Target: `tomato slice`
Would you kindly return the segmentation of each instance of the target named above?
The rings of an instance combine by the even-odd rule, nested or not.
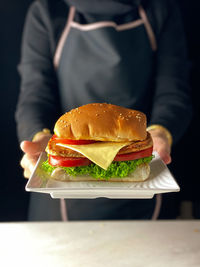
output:
[[[76,145],[83,145],[95,143],[98,141],[90,140],[76,140],[68,139],[60,138],[55,135],[53,135],[52,139],[59,143],[67,144]]]
[[[91,164],[91,162],[90,160],[86,158],[76,157],[67,157],[57,156],[49,155],[49,157],[48,161],[51,166],[58,167],[71,167],[82,166],[86,166],[90,164]]]
[[[86,166],[92,163],[88,158],[76,157],[66,157],[49,155],[49,157],[48,161],[51,166],[56,167],[71,167],[82,166]],[[133,160],[141,158],[148,157],[152,155],[153,147],[140,151],[126,154],[116,155],[116,158],[115,156],[114,161],[124,161]]]
[[[141,158],[148,157],[152,155],[153,147],[151,147],[149,148],[141,151],[129,153],[128,154],[124,154],[116,155],[116,158],[115,156],[114,161],[124,161],[133,160]]]

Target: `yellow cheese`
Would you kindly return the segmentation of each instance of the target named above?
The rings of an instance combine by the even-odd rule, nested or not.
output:
[[[130,144],[132,142],[99,142],[95,143],[86,145],[72,145],[57,143],[58,147],[59,146],[65,147],[78,152],[82,154],[83,155],[102,168],[106,170],[112,162],[116,155],[119,151],[122,148]]]

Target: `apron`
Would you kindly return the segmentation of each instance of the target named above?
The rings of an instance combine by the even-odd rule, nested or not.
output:
[[[62,110],[64,112],[85,104],[95,102],[105,102],[140,110],[146,113],[151,103],[151,99],[149,96],[149,105],[143,104],[151,93],[149,85],[153,74],[154,56],[154,52],[156,49],[156,44],[155,37],[142,7],[140,5],[139,9],[140,19],[120,25],[110,21],[106,21],[82,25],[74,21],[74,17],[76,11],[74,7],[70,8],[68,19],[66,26],[61,37],[55,54],[54,63],[57,73]]]
[[[75,8],[71,7],[69,13],[68,20],[60,40],[55,54],[54,63],[57,73],[61,103],[63,113],[77,107],[88,103],[97,102],[105,102],[140,110],[147,113],[151,103],[151,91],[149,87],[153,73],[154,57],[154,52],[156,49],[156,44],[155,37],[142,7],[140,6],[138,10],[139,16],[138,20],[119,25],[111,21],[106,21],[87,24],[78,24],[74,19],[76,12]],[[114,200],[103,198],[86,200],[77,199],[61,201],[62,218],[66,221],[66,203],[67,205],[67,215],[69,220],[92,220],[115,219],[150,219],[153,215],[155,204],[155,199],[149,200]],[[144,100],[149,99],[149,104],[143,105]]]

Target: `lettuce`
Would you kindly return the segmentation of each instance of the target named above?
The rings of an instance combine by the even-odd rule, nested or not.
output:
[[[71,176],[84,175],[89,175],[95,178],[106,179],[104,178],[108,179],[112,177],[125,177],[129,175],[129,173],[134,172],[137,167],[143,163],[148,163],[152,160],[153,156],[149,156],[151,157],[147,157],[135,160],[129,161],[124,161],[114,162],[109,166],[107,170],[105,170],[93,163],[87,166],[71,167],[61,167],[65,172]],[[48,160],[42,163],[42,169],[49,174],[53,173],[51,172],[57,167],[52,167],[48,162]]]

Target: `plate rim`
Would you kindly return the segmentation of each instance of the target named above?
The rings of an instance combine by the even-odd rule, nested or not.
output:
[[[61,193],[62,194],[67,193],[71,194],[75,194],[79,193],[83,196],[84,196],[88,193],[87,192],[91,194],[104,193],[109,195],[109,191],[112,195],[115,191],[115,194],[126,194],[128,190],[129,191],[134,195],[134,193],[139,194],[143,194],[141,193],[147,194],[148,192],[153,195],[156,194],[174,192],[178,192],[180,191],[180,187],[177,182],[173,175],[166,165],[160,158],[157,152],[153,152],[153,153],[155,157],[153,160],[160,160],[160,162],[170,175],[170,179],[174,180],[173,181],[174,188],[147,188],[135,187],[131,188],[127,187],[128,188],[122,187],[124,188],[114,187],[95,187],[97,188],[90,187],[86,188],[82,188],[56,187],[34,187],[30,186],[31,183],[33,179],[37,179],[34,176],[34,175],[42,158],[47,153],[43,151],[40,155],[38,160],[35,166],[32,174],[25,187],[26,192],[46,193],[51,195],[55,192],[57,194]],[[55,179],[55,182],[64,183],[68,183],[70,182],[60,181],[56,181]],[[133,182],[138,184],[141,183],[146,182],[147,180],[145,181],[137,182]],[[103,182],[108,182],[106,181],[91,181],[100,183]],[[77,181],[69,181],[72,183],[80,183]],[[81,181],[81,183],[89,183],[89,181],[85,181]],[[131,182],[119,182],[122,183],[133,183]]]

